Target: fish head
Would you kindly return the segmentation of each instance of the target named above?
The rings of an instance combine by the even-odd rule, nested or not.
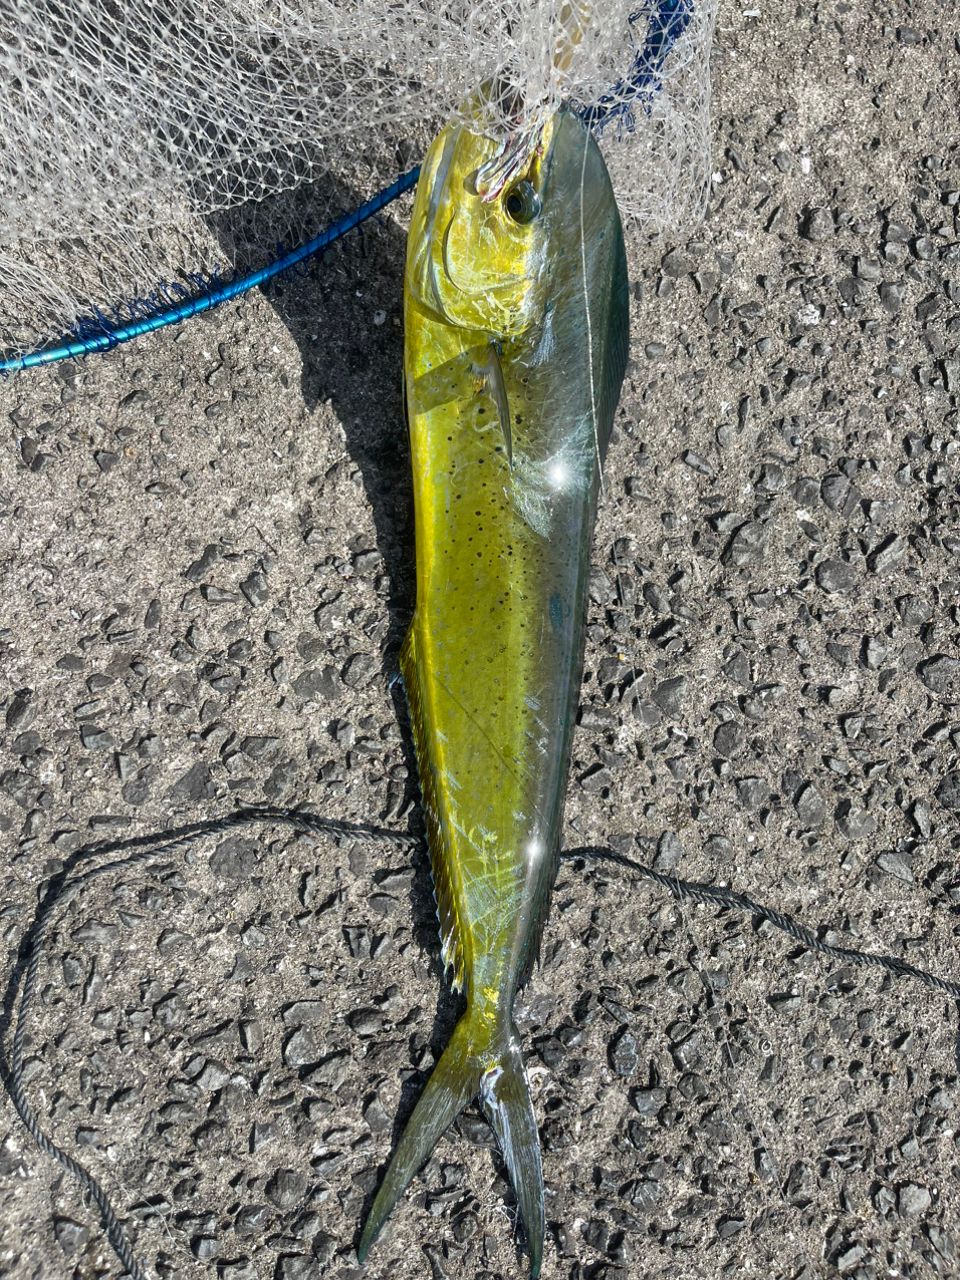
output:
[[[438,135],[423,164],[408,246],[407,289],[412,300],[445,323],[502,337],[518,337],[540,321],[545,307],[545,281],[553,245],[556,221],[548,208],[551,162],[559,116],[554,116],[518,141],[503,145],[462,123],[451,124]]]

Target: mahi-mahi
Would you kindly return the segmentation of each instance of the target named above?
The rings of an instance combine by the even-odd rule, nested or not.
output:
[[[416,609],[401,657],[426,817],[444,960],[453,987],[465,994],[466,1008],[400,1139],[361,1235],[361,1260],[409,1182],[450,1123],[477,1094],[498,1139],[516,1195],[536,1278],[540,1271],[544,1233],[544,1201],[538,1129],[512,1014],[515,998],[537,955],[556,869],[572,736],[582,673],[587,578],[601,469],[624,374],[628,341],[628,285],[621,220],[597,143],[572,110],[564,108],[547,120],[518,162],[466,122],[451,124],[437,137],[423,165],[412,216],[405,281],[405,385],[414,481],[417,579]]]

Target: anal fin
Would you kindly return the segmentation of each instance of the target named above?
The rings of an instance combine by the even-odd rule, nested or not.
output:
[[[425,718],[414,620],[405,638],[401,651],[400,662],[417,760],[423,807],[426,820],[434,890],[440,929],[441,955],[445,969],[450,973],[450,983],[453,991],[461,991],[463,984],[463,957],[459,936],[459,922],[449,863],[444,855],[444,842],[439,807],[439,796]]]

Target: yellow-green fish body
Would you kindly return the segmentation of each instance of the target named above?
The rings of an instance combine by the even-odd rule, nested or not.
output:
[[[405,377],[416,506],[417,604],[402,660],[427,820],[444,959],[468,1006],[404,1133],[362,1235],[361,1256],[444,1129],[478,1092],[503,1150],[527,1232],[535,1275],[539,1272],[544,1226],[538,1133],[512,1017],[515,994],[536,956],[556,867],[572,732],[581,681],[586,584],[600,473],[625,366],[628,328],[627,275],[620,218],[597,145],[573,113],[563,110],[549,121],[521,177],[493,199],[478,195],[495,156],[493,143],[462,125],[449,127],[437,138],[423,166],[411,223],[405,295]]]

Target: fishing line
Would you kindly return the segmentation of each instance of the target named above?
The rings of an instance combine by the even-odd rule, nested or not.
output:
[[[733,1090],[743,1113],[742,1118],[737,1115],[728,1096],[721,1099],[735,1128],[742,1122],[753,1157],[762,1176],[762,1158],[764,1154],[769,1158],[776,1187],[783,1206],[788,1204],[773,1139],[763,1118],[757,1119],[742,1083],[742,1076],[738,1071],[729,1034],[729,1006],[720,999],[709,969],[704,962],[706,955],[689,914],[685,909],[684,895],[675,893],[683,925],[693,946],[692,963],[707,993],[708,1007],[717,1011],[716,1033],[713,1038],[724,1071],[729,1069],[733,1082]],[[672,878],[675,888],[678,880],[675,874]]]
[[[784,932],[807,949],[862,967],[879,968],[895,976],[914,978],[929,988],[960,1002],[960,981],[942,979],[895,956],[840,946],[821,941],[816,932],[784,913],[759,903],[748,895],[726,887],[684,880],[646,866],[610,848],[595,846],[586,846],[560,854],[565,859],[590,857],[616,863],[657,884],[679,900],[684,899],[701,904],[729,908],[753,915]]]
[[[98,1179],[45,1133],[24,1088],[24,1047],[28,1021],[35,1001],[38,972],[55,910],[74,900],[86,886],[113,873],[160,862],[206,838],[260,822],[282,824],[304,833],[388,841],[411,852],[422,846],[420,837],[371,824],[348,822],[281,806],[252,806],[212,820],[202,820],[163,832],[92,843],[77,849],[43,888],[34,918],[24,934],[7,985],[0,1017],[0,1074],[20,1119],[38,1146],[74,1178],[97,1205],[111,1246],[132,1280],[149,1280],[148,1273],[136,1259],[127,1231]],[[677,899],[741,911],[766,921],[808,949],[862,967],[879,968],[896,977],[912,977],[936,992],[960,1001],[960,982],[939,977],[894,956],[839,946],[822,941],[812,929],[742,893],[726,887],[684,880],[658,871],[608,847],[585,846],[560,853],[563,860],[606,860],[660,886]],[[14,1030],[9,1060],[2,1043],[12,1021]]]
[[[26,1096],[23,1076],[26,1027],[34,1000],[40,962],[54,910],[74,900],[85,886],[109,874],[156,862],[207,837],[257,822],[283,823],[301,831],[338,836],[366,836],[388,840],[403,847],[413,847],[419,842],[406,834],[362,823],[349,823],[284,808],[265,806],[238,810],[219,819],[196,822],[167,832],[89,844],[75,851],[44,889],[35,916],[20,945],[18,959],[8,982],[0,1018],[0,1042],[4,1038],[20,995],[9,1062],[0,1043],[0,1073],[19,1117],[39,1147],[70,1173],[97,1204],[111,1246],[133,1280],[148,1280],[148,1274],[136,1259],[128,1235],[100,1181],[44,1132],[33,1107]],[[95,859],[129,850],[126,856],[92,866],[71,877],[71,872]]]

